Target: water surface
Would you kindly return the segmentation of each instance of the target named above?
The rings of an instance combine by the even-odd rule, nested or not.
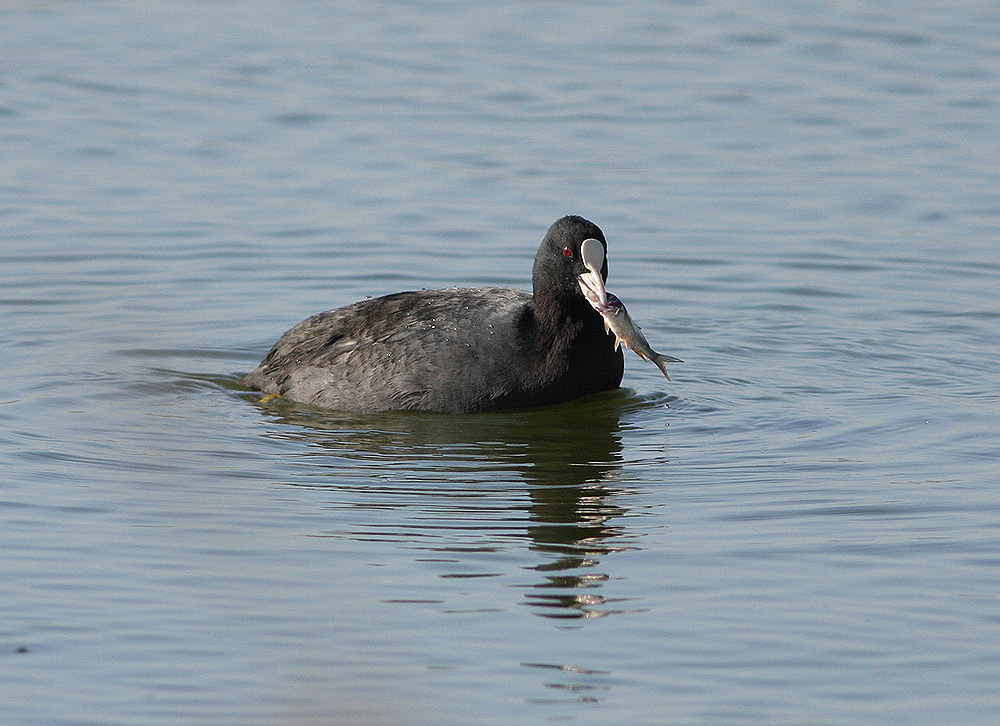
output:
[[[1000,15],[990,3],[909,2],[838,9],[800,2],[575,4],[333,3],[8,3],[0,12],[0,318],[0,519],[0,671],[6,720],[17,725],[176,724],[740,724],[987,724],[1000,709],[1000,500],[997,494],[1000,237]],[[404,413],[356,416],[261,400],[236,385],[284,330],[313,312],[395,290],[457,285],[529,285],[531,260],[547,225],[566,212],[593,218],[609,236],[610,282],[658,350],[683,358],[667,384],[655,367],[629,355],[623,390],[547,409],[467,416]]]

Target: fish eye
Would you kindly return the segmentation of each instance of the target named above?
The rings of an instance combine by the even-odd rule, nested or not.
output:
[[[562,252],[562,254],[566,257],[572,257],[573,255],[573,251],[571,247],[571,246],[566,245],[568,246],[563,247]]]

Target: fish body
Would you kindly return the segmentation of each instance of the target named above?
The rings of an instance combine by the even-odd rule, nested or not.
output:
[[[615,336],[614,345],[616,349],[622,345],[636,353],[642,359],[654,362],[662,372],[668,381],[670,380],[665,363],[670,362],[682,362],[680,359],[658,353],[652,348],[639,327],[632,319],[622,301],[611,293],[606,293],[607,302],[603,303],[593,293],[584,287],[584,293],[594,309],[602,316],[606,330],[612,332]]]

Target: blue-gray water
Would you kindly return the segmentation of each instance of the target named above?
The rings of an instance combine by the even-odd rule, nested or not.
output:
[[[17,726],[166,725],[298,726],[550,724],[832,726],[1000,724],[1000,43],[1000,13],[993,2],[512,2],[80,2],[4,2],[0,17],[0,683],[4,724]],[[285,329],[310,314],[367,296],[423,287],[529,283],[532,256],[547,225],[566,212],[593,218],[610,238],[610,282],[658,350],[683,358],[671,382],[629,353],[624,391],[550,409],[468,417],[421,415],[350,416],[258,401],[235,384]]]

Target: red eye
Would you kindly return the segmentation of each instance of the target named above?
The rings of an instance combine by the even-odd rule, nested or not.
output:
[[[563,255],[566,257],[572,257],[573,255],[573,251],[571,247],[569,246],[565,246],[562,250]]]

